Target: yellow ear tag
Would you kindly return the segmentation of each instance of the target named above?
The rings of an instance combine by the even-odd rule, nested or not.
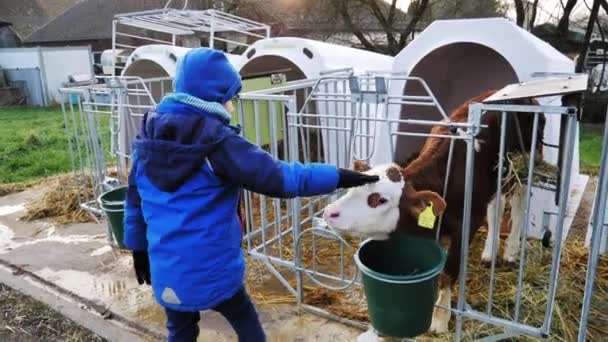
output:
[[[436,218],[434,214],[432,209],[433,207],[432,202],[429,202],[428,206],[419,214],[418,220],[418,224],[419,226],[424,228],[433,229],[434,227],[435,222]]]

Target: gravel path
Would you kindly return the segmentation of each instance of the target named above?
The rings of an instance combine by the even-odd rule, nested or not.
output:
[[[0,283],[0,341],[7,342],[46,342],[55,341],[68,342],[85,341],[90,342],[105,342],[107,341],[83,327],[66,318],[46,305],[20,293]]]

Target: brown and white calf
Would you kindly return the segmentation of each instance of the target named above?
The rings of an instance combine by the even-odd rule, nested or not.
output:
[[[379,182],[350,190],[342,197],[325,209],[324,217],[330,227],[343,232],[375,239],[388,239],[392,234],[403,233],[434,238],[436,228],[430,229],[418,227],[418,216],[431,202],[435,216],[444,215],[441,235],[450,239],[446,265],[439,281],[440,290],[437,302],[440,306],[451,307],[451,287],[457,279],[460,271],[461,241],[465,179],[466,142],[456,141],[454,148],[450,179],[445,199],[441,197],[446,172],[449,144],[449,139],[430,137],[426,141],[417,157],[406,165],[387,164],[370,168],[365,162],[355,162],[354,169],[380,176]],[[480,130],[477,138],[479,143],[476,147],[473,175],[473,188],[470,233],[470,242],[483,222],[488,208],[496,193],[497,168],[500,140],[500,113],[488,112],[482,118],[482,124],[488,127]],[[509,113],[507,117],[505,152],[514,152],[531,147],[533,116],[527,113]],[[471,102],[481,102],[495,92],[489,91],[465,102],[449,115],[453,122],[466,122],[468,115],[468,107]],[[451,311],[435,308],[431,332],[447,332]],[[434,134],[448,134],[448,127],[436,126],[430,131]],[[524,146],[517,139],[515,119],[519,120]],[[538,140],[540,140],[544,126],[544,116],[540,116]],[[531,100],[520,100],[516,104],[536,104]]]
[[[487,211],[487,225],[488,235],[487,235],[481,257],[482,262],[487,264],[491,262],[493,252],[491,247],[496,234],[500,235],[506,200],[511,205],[510,216],[511,222],[509,234],[505,242],[505,246],[500,257],[504,263],[514,265],[517,261],[521,243],[520,237],[522,226],[524,222],[524,216],[525,194],[526,187],[518,184],[516,184],[512,193],[507,196],[503,195],[500,201],[500,206],[498,209],[498,215],[496,215],[496,208],[499,204],[496,195],[492,200],[488,206]]]

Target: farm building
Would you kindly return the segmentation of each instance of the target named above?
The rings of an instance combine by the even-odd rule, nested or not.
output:
[[[94,51],[101,51],[111,48],[112,30],[111,23],[115,14],[163,8],[167,1],[163,0],[133,0],[125,1],[113,0],[109,2],[101,0],[87,0],[77,2],[62,13],[35,31],[24,40],[24,45],[47,46],[90,45]],[[198,9],[195,4],[192,4],[193,9]]]
[[[54,0],[50,1],[36,0],[5,0],[0,2],[0,18],[13,24],[13,29],[20,41],[23,41],[36,30],[44,25],[73,5],[78,0]]]

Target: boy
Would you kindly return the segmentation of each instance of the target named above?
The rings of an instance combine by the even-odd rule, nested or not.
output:
[[[245,261],[241,246],[242,233],[237,208],[241,188],[275,197],[289,198],[330,193],[339,188],[347,188],[376,182],[378,178],[322,164],[290,164],[273,159],[271,155],[239,136],[239,129],[229,125],[232,100],[241,89],[241,78],[222,52],[212,49],[200,48],[191,50],[178,61],[175,83],[176,93],[166,96],[154,111],[144,115],[141,131],[133,145],[133,164],[129,177],[125,216],[125,245],[133,251],[134,266],[138,282],[152,284],[156,300],[165,309],[170,341],[196,341],[198,334],[199,311],[211,309],[220,312],[236,331],[240,341],[265,341],[265,336],[254,307],[244,288]]]

